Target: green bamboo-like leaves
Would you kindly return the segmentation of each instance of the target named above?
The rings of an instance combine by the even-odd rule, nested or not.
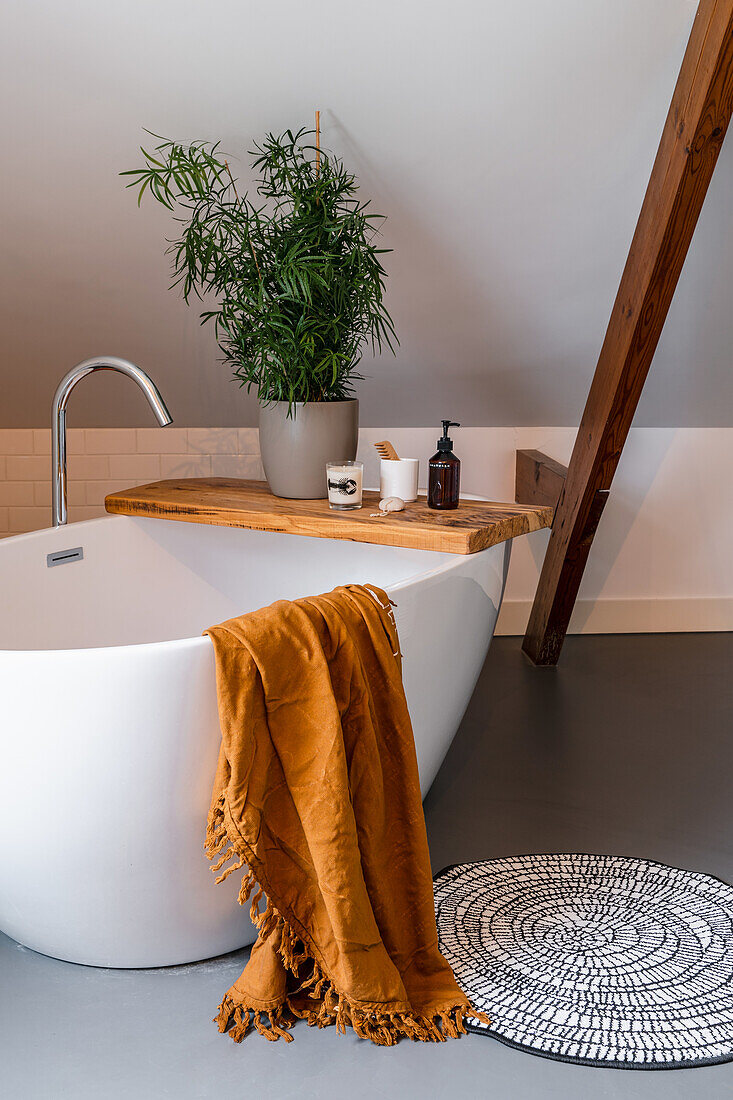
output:
[[[195,142],[187,146],[164,139],[149,153],[143,148],[144,167],[120,174],[131,177],[127,186],[137,190],[139,204],[146,193],[172,212],[182,231],[169,245],[174,285],[180,287],[184,300],[213,296],[217,304],[200,312],[202,324],[212,322],[223,356],[242,386],[255,389],[261,402],[281,400],[293,402],[343,399],[352,395],[363,345],[393,350],[397,340],[392,319],[384,304],[385,272],[379,257],[390,250],[376,247],[375,240],[383,216],[367,210],[369,203],[357,200],[358,183],[338,159],[321,151],[318,165],[308,129],[269,136],[252,151],[259,205],[237,190],[237,183],[217,143]]]

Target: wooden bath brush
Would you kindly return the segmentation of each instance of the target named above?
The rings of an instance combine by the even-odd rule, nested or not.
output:
[[[374,443],[374,445],[381,458],[386,460],[399,461],[399,457],[393,445],[388,441],[382,441]]]

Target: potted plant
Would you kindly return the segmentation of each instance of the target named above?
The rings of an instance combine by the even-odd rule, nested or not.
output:
[[[260,446],[265,472],[273,493],[284,497],[313,498],[326,496],[325,462],[354,460],[358,439],[358,402],[353,395],[363,344],[393,349],[394,327],[384,303],[385,274],[375,239],[381,216],[368,210],[368,203],[356,199],[357,181],[339,159],[308,143],[313,131],[303,129],[278,136],[270,134],[253,151],[257,202],[240,190],[218,143],[198,142],[187,145],[164,139],[151,153],[142,149],[145,167],[121,174],[133,177],[128,186],[138,188],[138,204],[146,192],[173,212],[182,229],[167,251],[172,257],[173,285],[181,287],[184,300],[206,297],[215,303],[202,309],[201,320],[214,323],[218,345],[241,385],[256,388],[260,407]]]

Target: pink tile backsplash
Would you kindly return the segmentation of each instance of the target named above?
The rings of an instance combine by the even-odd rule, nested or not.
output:
[[[33,445],[34,453],[39,454],[50,455],[51,449],[51,433],[50,429],[33,429]],[[68,449],[68,433],[67,431],[67,451]]]
[[[12,453],[6,457],[6,478],[11,481],[34,481],[43,479],[49,476],[50,470],[50,463],[46,457],[31,454],[27,455]]]
[[[147,481],[155,481],[160,479],[160,454],[136,454],[109,454],[109,477],[120,482]]]
[[[211,476],[211,455],[182,453],[180,454],[160,454],[160,479],[175,479],[189,477],[206,477]]]
[[[120,454],[127,455],[136,453],[136,429],[132,428],[115,429],[85,429],[85,449],[87,454]]]
[[[259,455],[235,455],[213,454],[211,458],[211,476],[218,477],[255,479],[264,477],[261,466]]]
[[[49,526],[51,522],[51,512],[50,507],[9,507],[8,512],[8,526],[13,532],[22,533]]]
[[[259,443],[259,436],[258,429],[254,428],[238,428],[239,454],[249,454],[259,456],[260,452]]]
[[[80,498],[72,502],[69,496],[69,504],[87,505],[97,507],[103,507],[105,498],[110,493],[118,490],[122,487],[119,480],[110,479],[101,481],[91,480],[79,483],[81,490]],[[126,486],[133,483],[127,481]]]
[[[169,427],[163,430],[154,428],[142,428],[136,429],[136,453],[141,454],[153,454],[186,453],[188,449],[188,429],[182,428]]]
[[[113,491],[154,480],[170,478],[217,476],[263,479],[257,428],[173,428],[71,429],[67,432],[69,523],[78,522],[104,515],[104,497]],[[0,429],[0,538],[49,526],[51,498],[51,440],[49,428],[27,429]]]
[[[188,450],[196,453],[207,454],[221,454],[230,455],[239,453],[239,429],[233,428],[189,428],[188,433]]]
[[[95,480],[106,479],[110,477],[110,456],[101,454],[83,455],[68,455],[67,466],[68,480]],[[50,469],[48,474],[50,478]]]
[[[0,506],[28,506],[36,503],[35,494],[35,487],[39,484],[32,481],[16,481],[2,480],[0,484]]]
[[[0,454],[6,455],[11,454],[15,454],[26,455],[34,453],[33,433],[33,429],[0,429]]]

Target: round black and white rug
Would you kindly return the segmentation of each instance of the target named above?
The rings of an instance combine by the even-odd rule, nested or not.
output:
[[[640,859],[580,854],[548,854],[511,857],[450,867],[435,877],[435,901],[440,948],[473,1005],[490,1015],[491,1027],[471,1023],[471,1029],[532,1053],[564,1061],[621,1068],[682,1068],[733,1060],[733,888],[715,878]]]

